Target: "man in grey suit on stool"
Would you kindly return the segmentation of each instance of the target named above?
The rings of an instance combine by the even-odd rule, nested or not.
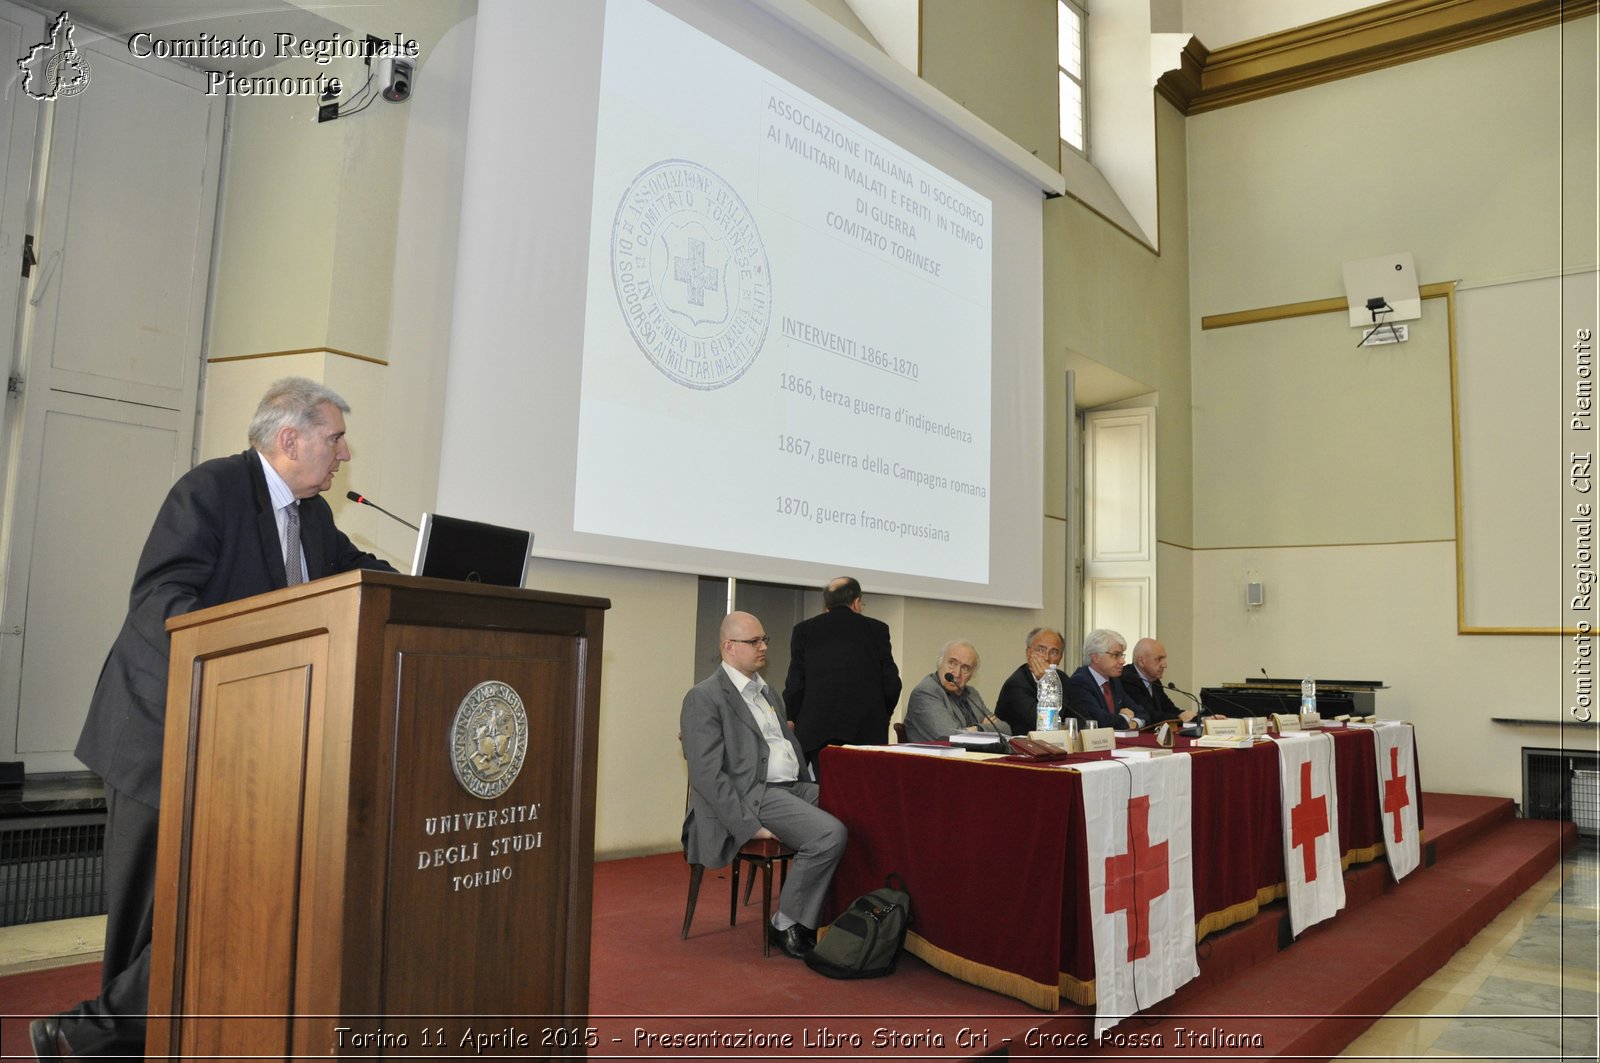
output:
[[[727,866],[746,842],[756,838],[776,838],[797,851],[793,866],[780,893],[778,909],[766,933],[790,957],[803,958],[815,942],[815,932],[828,888],[848,838],[845,826],[818,806],[818,786],[808,778],[804,754],[787,723],[781,698],[763,682],[758,670],[765,666],[768,640],[761,622],[751,614],[733,611],[723,620],[720,631],[721,666],[685,694],[680,717],[680,739],[689,770],[690,798],[682,835],[688,861],[714,868]]]

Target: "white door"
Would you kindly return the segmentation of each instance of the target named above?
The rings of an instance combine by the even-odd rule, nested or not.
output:
[[[1136,640],[1157,631],[1156,589],[1155,454],[1155,408],[1144,408],[1092,411],[1084,414],[1084,631],[1107,627],[1120,633],[1131,647]]]
[[[22,759],[29,773],[78,769],[71,753],[104,655],[123,616],[136,558],[164,492],[191,465],[223,124],[222,99],[204,96],[201,74],[169,63],[130,59],[125,50],[83,44],[91,78],[80,94],[34,105],[43,126],[31,222],[39,263],[25,285],[16,358],[22,379],[6,492],[0,634],[0,759]]]
[[[0,399],[0,469],[6,468],[8,429],[18,404],[8,385],[21,369],[16,362],[17,311],[22,298],[20,284],[25,249],[33,250],[28,243],[31,179],[34,168],[38,105],[24,95],[19,70],[0,68],[0,163],[0,276],[16,279],[0,289],[0,349],[5,355],[0,363],[8,389]],[[42,39],[47,29],[41,14],[0,2],[0,60],[26,55],[30,44]]]

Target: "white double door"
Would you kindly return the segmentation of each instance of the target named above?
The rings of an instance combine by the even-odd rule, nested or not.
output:
[[[199,73],[169,63],[131,58],[121,40],[104,40],[81,25],[74,36],[90,80],[79,94],[44,102],[30,98],[13,77],[0,104],[0,275],[11,279],[0,295],[0,359],[9,387],[0,416],[0,760],[22,760],[29,774],[81,768],[71,755],[102,660],[126,610],[128,586],[151,519],[168,487],[192,462],[224,119],[222,99],[205,96]],[[50,32],[41,14],[0,1],[0,56],[24,56]],[[37,263],[22,277],[23,247],[30,240]]]

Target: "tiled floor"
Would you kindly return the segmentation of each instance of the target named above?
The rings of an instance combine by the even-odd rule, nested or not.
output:
[[[1600,849],[1589,837],[1428,979],[1347,1048],[1340,1058],[1372,1060],[1471,1060],[1489,1063],[1536,1060],[1597,1060],[1597,1012],[1600,1008]],[[0,974],[96,959],[103,937],[103,916],[0,929]]]
[[[1347,1048],[1340,1059],[1395,1060],[1470,1060],[1492,1063],[1532,1060],[1595,1061],[1597,1057],[1597,1013],[1600,1007],[1600,852],[1593,837],[1585,839],[1535,886],[1528,890],[1435,973]]]

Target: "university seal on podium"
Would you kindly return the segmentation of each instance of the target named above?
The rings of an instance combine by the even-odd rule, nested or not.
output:
[[[451,724],[449,740],[452,767],[459,784],[473,796],[487,800],[498,798],[510,787],[522,768],[527,748],[528,720],[522,700],[514,689],[502,682],[486,681],[473,688],[460,703]]]
[[[621,198],[613,224],[610,247],[613,282],[624,321],[641,351],[659,371],[678,384],[698,390],[715,390],[734,382],[750,368],[764,345],[771,319],[771,282],[769,262],[754,216],[731,186],[712,170],[694,162],[672,159],[652,164],[635,178]]]

